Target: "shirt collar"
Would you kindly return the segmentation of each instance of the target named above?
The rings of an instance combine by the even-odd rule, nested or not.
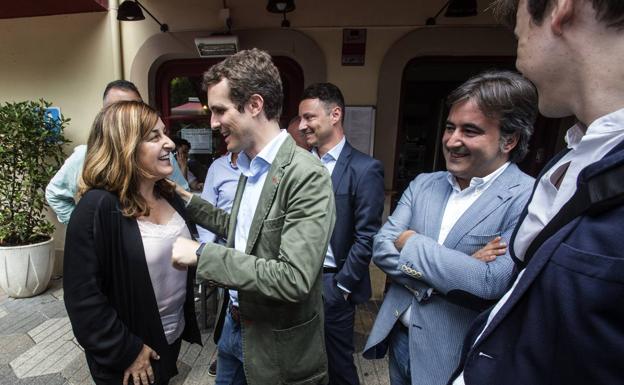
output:
[[[575,149],[581,141],[584,135],[583,124],[579,122],[567,130],[565,137],[565,141],[569,149]]]
[[[332,160],[337,161],[345,145],[346,141],[346,137],[343,136],[341,140],[320,159],[326,161]],[[313,148],[312,153],[318,157],[320,157],[318,153],[317,148]]]
[[[240,153],[237,162],[237,164],[242,174],[248,177],[252,177],[263,174],[270,167],[276,156],[281,146],[288,136],[287,130],[280,130],[280,133],[269,142],[251,161],[244,151]]]
[[[584,142],[605,135],[610,135],[616,132],[620,132],[623,130],[624,122],[624,108],[622,108],[599,118],[594,121],[583,131],[584,125],[579,122],[566,131],[566,136],[565,138],[568,148],[575,150],[581,142]]]
[[[236,170],[238,169],[238,165],[233,164],[232,159],[232,155],[234,155],[230,152],[227,153],[227,158],[229,166],[233,169]]]
[[[487,188],[497,177],[503,173],[510,164],[510,161],[506,162],[500,167],[491,173],[483,177],[475,177],[471,178],[469,186],[462,191],[455,177],[449,172],[447,172],[447,179],[453,189],[457,192],[470,191],[478,187],[481,189]]]

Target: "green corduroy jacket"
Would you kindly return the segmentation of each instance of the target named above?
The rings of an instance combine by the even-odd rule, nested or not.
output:
[[[328,380],[323,328],[322,267],[335,220],[335,207],[330,176],[324,166],[310,153],[296,146],[289,136],[281,146],[266,178],[250,229],[247,246],[244,253],[233,248],[237,216],[246,181],[243,175],[240,179],[231,215],[196,197],[192,198],[187,208],[190,218],[198,224],[217,234],[227,236],[227,246],[207,243],[199,259],[197,273],[198,277],[217,285],[238,290],[243,344],[243,362],[247,382],[251,385],[296,384],[326,384]]]

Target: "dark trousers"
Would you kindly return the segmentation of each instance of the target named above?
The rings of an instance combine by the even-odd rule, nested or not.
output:
[[[353,360],[354,348],[354,327],[355,305],[348,300],[344,300],[343,293],[336,285],[333,273],[325,273],[323,276],[324,285],[323,292],[325,319],[325,338],[328,361],[329,377],[329,385],[340,385],[344,384],[353,385],[358,385],[359,381],[356,367]]]

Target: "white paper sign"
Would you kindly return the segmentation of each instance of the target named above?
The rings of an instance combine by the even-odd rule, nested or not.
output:
[[[189,141],[191,145],[190,154],[209,154],[213,152],[212,143],[212,129],[190,128],[184,128],[180,130],[180,137]]]
[[[346,106],[344,125],[345,136],[352,146],[364,153],[373,156],[375,123],[375,107],[371,106]]]

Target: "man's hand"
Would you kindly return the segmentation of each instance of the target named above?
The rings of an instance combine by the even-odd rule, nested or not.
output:
[[[186,202],[190,201],[193,195],[192,193],[187,191],[178,184],[173,181],[169,179],[163,179],[168,183],[175,188],[175,192]]]
[[[472,256],[475,258],[484,262],[490,262],[494,260],[499,256],[505,254],[507,250],[507,245],[499,235],[489,242],[482,248],[475,252]]]
[[[175,268],[180,269],[185,269],[189,266],[193,266],[197,264],[197,259],[196,250],[198,249],[200,244],[197,242],[181,236],[176,239],[173,245],[172,254],[172,263]]]
[[[154,383],[154,374],[151,365],[150,359],[159,360],[160,358],[158,354],[148,346],[144,344],[139,354],[135,360],[124,372],[123,381],[123,385],[127,385],[130,376],[132,376],[134,385],[148,385]]]
[[[395,241],[394,244],[397,250],[400,252],[409,238],[410,237],[415,234],[417,234],[415,231],[411,230],[407,230],[402,233],[399,236]]]

